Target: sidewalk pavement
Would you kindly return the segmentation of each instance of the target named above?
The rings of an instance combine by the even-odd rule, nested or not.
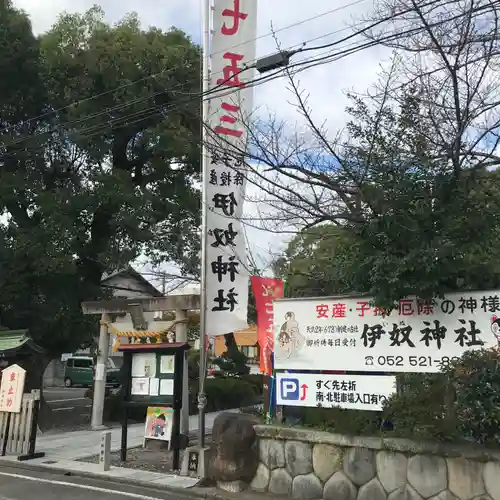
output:
[[[147,486],[164,486],[172,488],[189,488],[195,486],[198,481],[196,478],[184,477],[173,474],[157,473],[122,467],[111,467],[109,471],[102,471],[98,464],[79,462],[78,460],[99,454],[101,432],[88,430],[37,436],[36,452],[45,452],[45,457],[24,462],[18,462],[16,456],[0,457],[0,464],[18,465],[23,468],[34,468],[38,470],[50,470],[84,476],[125,482]],[[128,449],[142,446],[144,438],[144,424],[136,424],[128,426]],[[116,452],[120,450],[121,438],[121,428],[111,429],[111,452]],[[206,414],[205,418],[207,434],[211,431],[215,418],[220,412]],[[198,415],[190,416],[189,424],[190,432],[198,431]]]

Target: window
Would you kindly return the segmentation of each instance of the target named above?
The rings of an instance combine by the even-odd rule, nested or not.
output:
[[[108,359],[108,366],[106,366],[110,369],[120,369],[123,363],[123,358],[121,357],[112,357]]]
[[[74,365],[72,365],[76,368],[92,368],[92,360],[88,359],[74,359],[73,361]]]
[[[67,367],[73,367],[73,359],[69,359],[68,361],[67,359]]]

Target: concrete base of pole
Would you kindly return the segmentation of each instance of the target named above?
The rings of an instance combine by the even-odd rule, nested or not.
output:
[[[185,476],[196,477],[201,479],[205,478],[208,472],[206,468],[208,451],[208,447],[201,448],[197,446],[185,448],[181,469],[180,475]]]
[[[95,426],[91,426],[91,430],[94,431],[104,431],[109,430],[109,427],[104,425],[99,425]]]

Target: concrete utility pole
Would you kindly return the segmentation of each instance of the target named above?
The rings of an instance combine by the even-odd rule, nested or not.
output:
[[[207,353],[205,349],[206,343],[206,287],[207,217],[207,198],[206,185],[202,186],[202,232],[201,259],[200,310],[200,350],[199,371],[198,416],[198,444],[201,455],[205,446],[205,407],[207,402],[204,387],[206,375]],[[204,96],[210,89],[210,58],[211,20],[212,8],[210,0],[202,0],[203,42],[202,79],[202,92]],[[210,162],[207,144],[208,135],[204,124],[208,121],[209,111],[209,99],[203,99],[202,106],[201,135],[202,139],[202,177],[203,183],[207,182]],[[202,478],[205,473],[204,456],[199,459],[200,464],[198,470]]]
[[[110,316],[106,313],[101,314],[99,342],[99,348],[95,370],[95,374],[93,400],[91,426],[92,430],[101,430],[104,428],[103,423],[103,415],[106,385],[106,376],[109,353],[109,343],[108,324],[110,321]]]

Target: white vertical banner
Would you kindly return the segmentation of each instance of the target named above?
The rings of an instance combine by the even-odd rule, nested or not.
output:
[[[257,0],[214,0],[212,41],[210,49],[211,57],[210,93],[209,114],[205,121],[209,130],[207,135],[208,166],[203,186],[206,191],[207,209],[206,223],[207,239],[205,256],[206,274],[205,288],[206,298],[206,335],[213,336],[225,334],[247,327],[247,309],[249,285],[249,276],[246,253],[246,240],[242,221],[246,176],[244,158],[249,120],[253,104],[253,90],[250,84],[254,77],[254,69],[245,69],[254,63],[257,19]]]

